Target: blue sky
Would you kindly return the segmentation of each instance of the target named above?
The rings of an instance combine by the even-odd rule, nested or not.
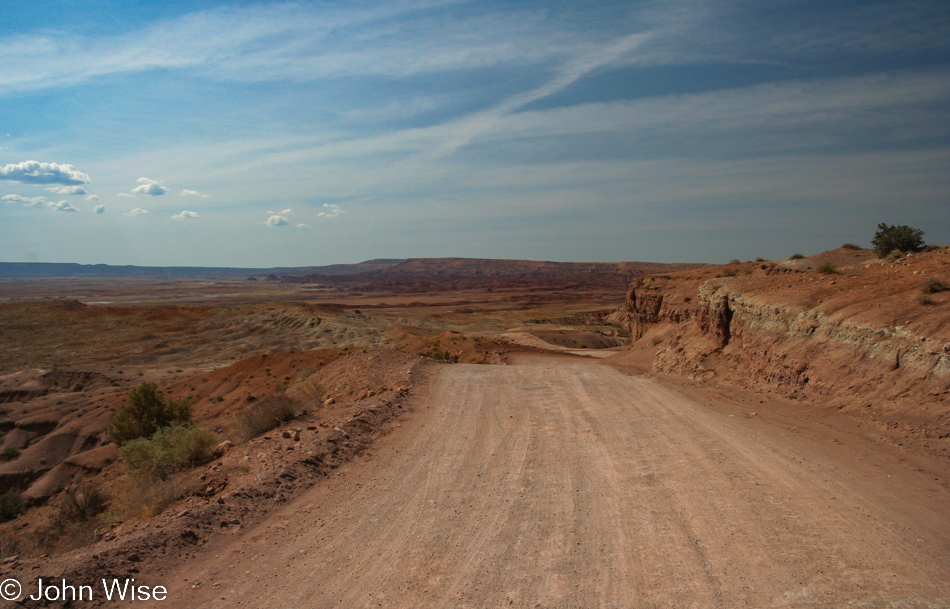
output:
[[[383,257],[453,256],[588,261],[723,261],[816,252],[850,242],[867,245],[879,221],[922,227],[929,243],[950,244],[950,3],[930,2],[493,2],[390,0],[383,2],[89,2],[51,0],[40,3],[8,3],[0,27],[0,261],[263,267],[315,265]]]

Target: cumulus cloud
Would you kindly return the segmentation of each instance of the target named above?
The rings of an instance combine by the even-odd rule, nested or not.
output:
[[[342,213],[346,213],[338,205],[334,204],[323,204],[324,211],[322,211],[317,214],[319,217],[334,218],[339,217]]]
[[[105,205],[99,204],[101,205],[96,205],[94,209],[94,213],[98,214],[102,214],[105,213],[106,209]]]
[[[52,202],[45,197],[40,196],[38,197],[24,197],[20,195],[10,194],[2,197],[3,202],[14,204],[18,203],[28,207],[48,207],[52,205]]]
[[[182,196],[194,196],[207,199],[211,197],[196,190],[183,189],[180,194]]]
[[[0,167],[0,180],[8,180],[32,184],[49,184],[76,185],[86,184],[90,182],[89,175],[80,172],[72,165],[63,165],[55,163],[44,163],[31,160],[15,164],[10,164]]]
[[[313,228],[311,227],[313,226],[302,223],[297,223],[296,222],[295,227],[300,229]]]
[[[71,212],[77,212],[78,210],[67,202],[65,201],[61,201],[53,204],[50,207],[56,211]]]
[[[164,195],[168,190],[168,188],[158,181],[143,177],[137,180],[138,186],[132,189],[132,194],[140,194],[156,196]]]
[[[197,219],[199,216],[197,212],[184,210],[179,214],[173,215],[171,218],[174,220]]]
[[[83,186],[73,185],[69,186],[61,185],[59,186],[55,186],[47,187],[46,190],[61,195],[85,195],[87,192]]]
[[[139,208],[135,208],[127,212],[123,215],[130,216],[142,216],[151,213],[147,210]]]
[[[275,214],[270,216],[264,223],[268,226],[275,227],[286,226],[290,224],[289,220],[284,216]]]
[[[98,195],[92,194],[93,195],[88,195],[86,198],[87,201],[94,202],[99,201],[100,197]]]

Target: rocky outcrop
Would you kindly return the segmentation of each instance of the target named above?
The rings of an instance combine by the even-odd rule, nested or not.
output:
[[[772,392],[823,407],[844,410],[889,429],[918,434],[932,441],[932,450],[950,457],[950,329],[945,321],[950,292],[925,308],[918,301],[922,276],[936,276],[950,265],[950,251],[942,251],[907,262],[884,265],[876,260],[833,275],[796,271],[772,264],[746,267],[745,272],[704,271],[638,278],[629,288],[624,307],[612,316],[613,322],[629,327],[637,348],[653,351],[652,371],[694,378],[716,378],[725,383]]]

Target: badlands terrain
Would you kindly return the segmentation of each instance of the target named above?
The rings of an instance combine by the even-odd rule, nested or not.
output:
[[[55,277],[13,273],[0,279],[0,489],[18,493],[25,511],[0,527],[0,580],[17,579],[31,595],[37,578],[87,585],[112,576],[168,588],[167,600],[135,604],[162,607],[947,607],[950,596],[950,292],[933,289],[950,282],[950,247],[883,261],[870,250],[841,249],[802,258],[721,265],[585,264],[423,259],[220,276],[84,273]],[[132,387],[154,381],[172,398],[190,400],[196,421],[227,442],[215,459],[145,488],[130,478],[103,430]],[[295,405],[298,417],[254,436],[240,425],[243,414],[275,398]],[[68,502],[94,493],[103,498],[103,507],[64,523]],[[20,599],[25,607],[64,604]],[[91,605],[108,604],[100,590]]]

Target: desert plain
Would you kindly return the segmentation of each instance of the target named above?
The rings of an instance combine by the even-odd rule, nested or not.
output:
[[[848,248],[782,260],[733,261],[730,265],[582,264],[453,259],[374,261],[293,275],[0,277],[0,487],[19,499],[17,514],[0,526],[0,580],[16,579],[32,594],[36,581],[82,583],[126,577],[167,591],[166,598],[135,601],[142,607],[757,607],[947,607],[950,596],[950,291],[926,288],[950,284],[950,247],[932,247],[920,253],[880,260],[871,250]],[[146,480],[132,475],[106,429],[133,389],[147,381],[192,406],[193,420],[221,442],[209,460]],[[293,413],[263,430],[248,427],[249,414],[278,403]],[[111,605],[99,589],[92,602],[20,598],[21,606]]]

